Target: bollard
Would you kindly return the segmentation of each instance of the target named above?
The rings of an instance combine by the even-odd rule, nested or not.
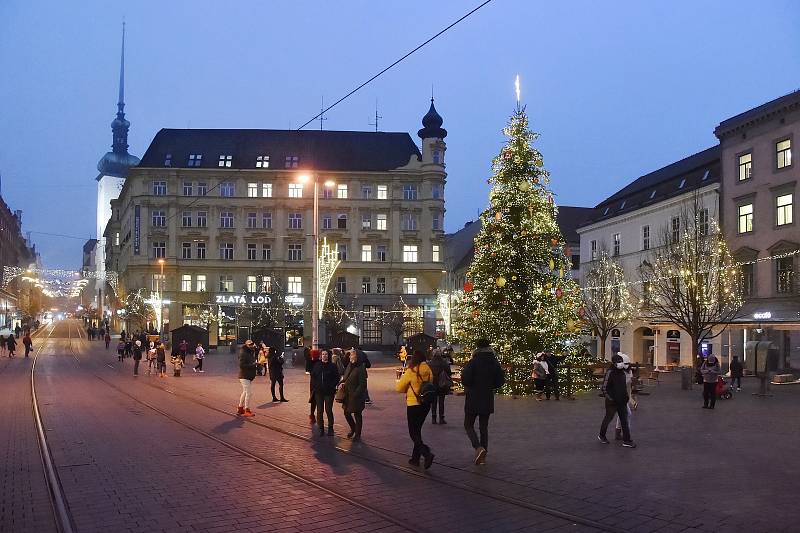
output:
[[[681,367],[681,390],[688,390],[692,389],[692,382],[694,378],[693,374],[694,374],[692,367]]]

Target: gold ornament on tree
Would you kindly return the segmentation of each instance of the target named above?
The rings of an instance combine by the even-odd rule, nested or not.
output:
[[[499,288],[503,288],[505,285],[507,281],[504,277],[501,276],[496,279],[496,284]]]

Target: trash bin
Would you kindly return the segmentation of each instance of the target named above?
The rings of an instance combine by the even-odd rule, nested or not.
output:
[[[694,377],[694,372],[692,367],[681,367],[681,386],[682,390],[688,390],[692,389],[692,384]]]

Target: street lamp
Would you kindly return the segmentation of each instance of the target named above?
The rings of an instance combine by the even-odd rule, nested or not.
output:
[[[319,267],[318,263],[319,241],[319,178],[318,174],[314,174],[313,178],[314,187],[313,196],[313,237],[314,247],[312,277],[312,348],[318,348],[318,291]],[[301,183],[308,183],[312,178],[307,174],[300,174],[297,179]],[[336,184],[330,180],[324,181],[324,187],[328,188],[332,187]]]

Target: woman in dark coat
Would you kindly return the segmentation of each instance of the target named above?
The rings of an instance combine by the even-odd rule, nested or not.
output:
[[[327,435],[334,435],[333,423],[334,425],[333,405],[334,397],[340,378],[339,370],[336,365],[330,361],[330,354],[326,351],[322,351],[319,363],[313,366],[311,373],[311,385],[312,393],[315,397],[316,411],[316,418],[320,436],[325,435],[325,428],[323,416],[323,407],[328,419],[328,426]]]
[[[268,369],[271,385],[272,401],[275,402],[289,402],[284,396],[284,376],[283,372],[284,356],[276,351],[269,350],[271,351],[268,357]],[[280,399],[275,395],[275,387],[276,383],[279,385]]]
[[[730,364],[731,384],[731,389],[735,382],[737,385],[737,391],[741,391],[741,379],[743,376],[743,365],[739,360],[737,356],[733,356],[732,360]]]
[[[350,363],[347,368],[343,377],[341,386],[344,390],[344,395],[342,404],[345,417],[351,430],[346,437],[355,441],[359,441],[361,437],[361,433],[363,424],[362,413],[365,407],[367,384],[366,370],[363,363],[359,361],[358,356],[354,349],[348,352]]]
[[[505,381],[505,375],[487,339],[480,339],[476,342],[477,348],[473,353],[471,360],[463,367],[461,374],[462,384],[465,389],[465,402],[464,406],[465,414],[464,426],[472,445],[476,452],[475,464],[483,464],[487,455],[488,445],[488,424],[490,415],[494,412],[494,398],[495,390],[501,387]],[[479,422],[480,440],[473,427],[477,418]]]

